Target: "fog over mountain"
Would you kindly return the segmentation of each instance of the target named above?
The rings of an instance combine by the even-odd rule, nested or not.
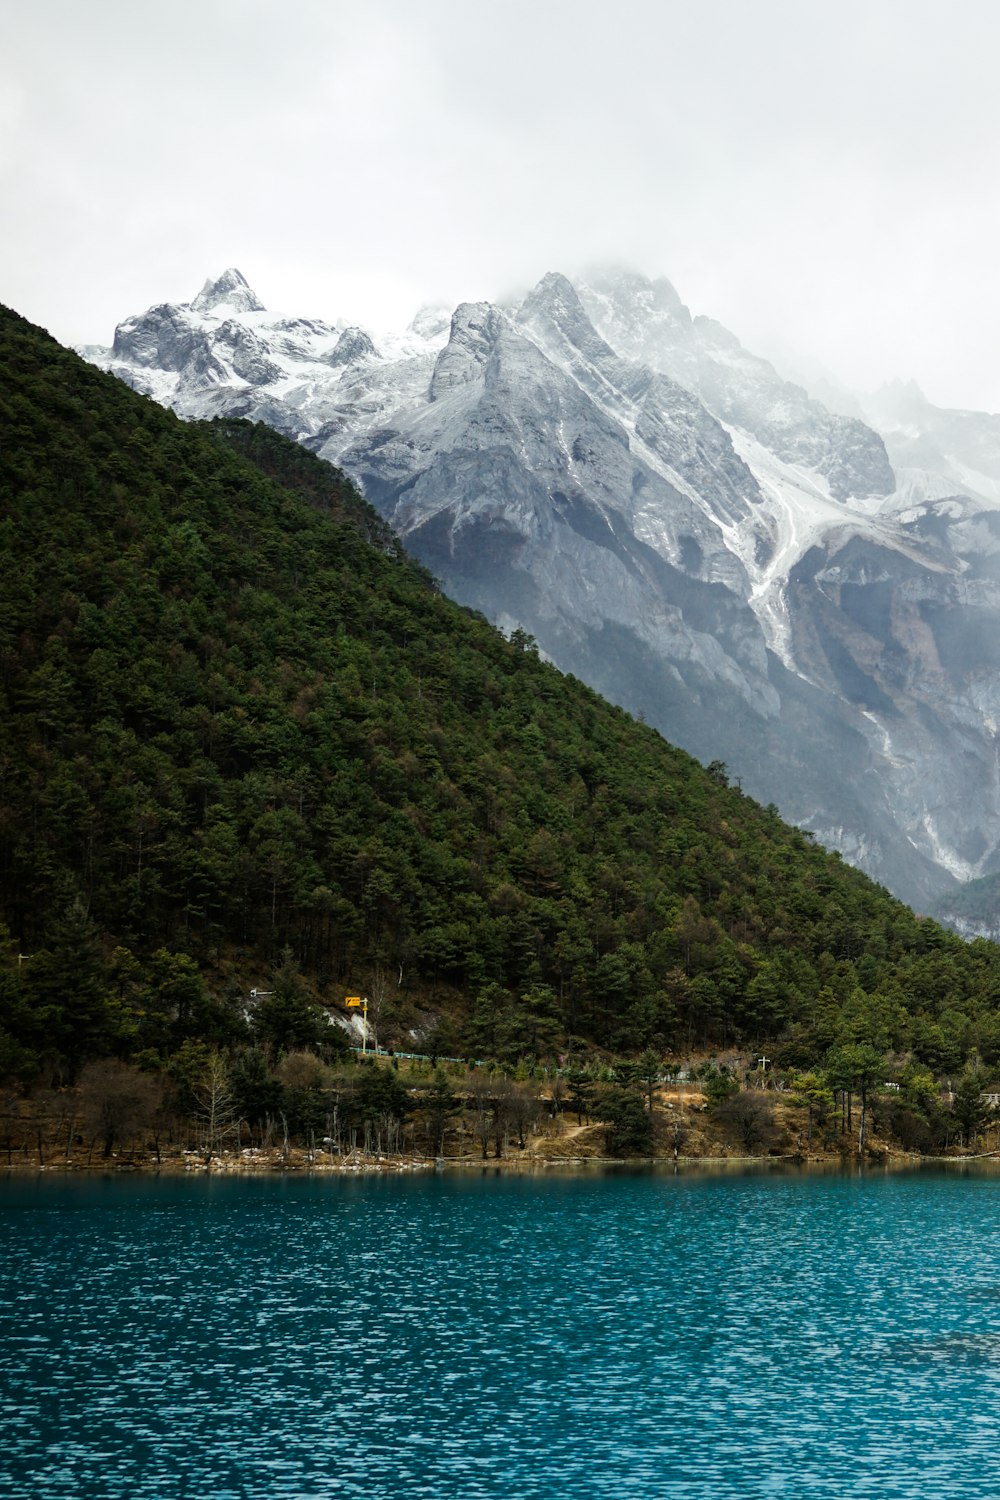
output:
[[[230,269],[185,304],[161,304],[119,323],[111,348],[84,350],[93,361],[185,416],[237,415],[266,422],[347,470],[449,593],[503,625],[528,629],[548,656],[706,761],[722,759],[746,792],[770,803],[919,907],[954,884],[1000,869],[1000,681],[1000,418],[933,409],[913,387],[883,390],[859,416],[836,413],[751,352],[720,324],[691,314],[669,282],[618,269],[573,282],[554,272],[503,306],[483,302],[421,310],[407,327],[389,336],[349,324],[268,312],[238,270]]]
[[[1000,96],[995,86],[1000,10],[980,0],[943,10],[934,0],[844,0],[832,7],[791,0],[631,0],[612,15],[595,0],[507,0],[501,7],[447,0],[371,0],[363,6],[301,0],[279,16],[270,0],[181,0],[138,8],[128,0],[39,0],[9,8],[0,49],[0,283],[3,299],[68,344],[102,340],[123,310],[188,299],[205,274],[235,255],[267,304],[370,325],[405,323],[421,300],[496,300],[553,267],[571,275],[616,258],[669,273],[693,310],[713,315],[796,380],[808,361],[852,389],[872,389],[897,376],[914,377],[936,405],[1000,411],[994,332],[1000,312],[993,248],[1000,230],[1000,199],[993,190]]]

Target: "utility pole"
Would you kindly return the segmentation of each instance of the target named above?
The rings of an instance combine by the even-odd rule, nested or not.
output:
[[[363,1055],[367,1054],[368,1026],[367,1020],[368,1006],[368,996],[347,996],[344,1003],[349,1008],[362,1008],[363,1016],[363,1044],[362,1049]]]

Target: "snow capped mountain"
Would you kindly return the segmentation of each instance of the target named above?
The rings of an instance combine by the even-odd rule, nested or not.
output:
[[[238,270],[230,269],[213,282],[210,278],[191,304],[161,304],[118,324],[111,349],[84,348],[82,353],[141,392],[172,406],[181,416],[192,418],[226,414],[264,421],[290,435],[318,447],[346,431],[353,433],[374,423],[383,410],[394,408],[423,390],[448,331],[448,318],[438,309],[423,309],[405,332],[376,340],[365,329],[303,317],[270,315]]]
[[[231,267],[213,282],[210,277],[191,305],[194,312],[225,317],[242,313],[264,312],[265,309],[240,272]]]
[[[111,349],[85,354],[186,417],[236,415],[267,422],[345,468],[450,593],[504,625],[528,628],[549,656],[705,760],[724,759],[743,785],[919,905],[948,884],[1000,869],[1000,647],[1000,418],[937,412],[912,388],[883,392],[866,407],[873,425],[830,411],[708,318],[692,317],[669,282],[615,271],[577,282],[549,273],[517,304],[424,308],[402,334],[269,314],[238,271],[228,270],[185,305],[162,304],[119,325]]]
[[[865,399],[866,416],[882,432],[903,494],[930,500],[944,498],[946,494],[960,494],[983,501],[991,508],[1000,505],[1000,416],[957,410],[942,410],[931,406],[915,383],[896,381]]]
[[[596,326],[613,345],[693,390],[722,421],[748,433],[782,461],[815,470],[825,478],[832,498],[843,501],[853,496],[887,495],[896,487],[882,440],[860,421],[835,415],[797,386],[781,378],[767,361],[751,354],[721,325],[703,316],[692,319],[667,281],[647,282],[634,274],[619,273],[601,276],[582,286],[580,295]],[[644,319],[640,312],[648,305],[651,314]]]

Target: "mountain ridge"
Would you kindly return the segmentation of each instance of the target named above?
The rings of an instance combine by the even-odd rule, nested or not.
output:
[[[821,1056],[839,1040],[909,1050],[934,1067],[977,1044],[986,1060],[1000,1059],[998,950],[944,933],[729,783],[724,766],[700,767],[689,755],[542,660],[523,630],[510,639],[443,596],[343,475],[265,426],[230,418],[186,425],[3,310],[0,322],[3,517],[0,602],[0,915],[0,1070],[29,1078],[111,1053],[158,1068],[189,1046],[245,1046],[250,986],[280,974],[274,1046],[321,1044],[301,989],[331,1006],[359,991],[379,1000],[383,1035],[513,1060],[571,1049],[716,1046],[778,1038],[792,1067]]]
[[[898,482],[882,437],[856,417],[834,414],[708,318],[692,317],[668,281],[605,272],[577,282],[550,272],[517,304],[459,304],[447,326],[435,311],[392,338],[263,312],[159,307],[119,325],[112,350],[88,356],[186,416],[233,415],[262,420],[346,469],[448,591],[504,626],[528,629],[548,656],[654,723],[705,761],[725,758],[746,786],[918,904],[1000,864],[1000,785],[994,771],[1000,698],[981,641],[1000,616],[1000,577],[991,519],[1000,500],[1000,439],[993,498],[991,433],[938,418],[926,468],[901,463]],[[900,435],[901,418],[887,422],[894,454],[915,459]],[[227,273],[238,294],[259,302],[239,273]],[[965,447],[952,459],[943,450],[958,429]],[[955,497],[959,473],[982,479]],[[958,796],[945,794],[958,766]]]

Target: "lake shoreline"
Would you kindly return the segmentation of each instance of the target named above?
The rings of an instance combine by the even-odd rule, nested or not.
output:
[[[607,1170],[666,1170],[771,1168],[789,1170],[899,1168],[1000,1163],[1000,1154],[996,1151],[939,1156],[886,1150],[860,1161],[856,1153],[735,1155],[661,1155],[644,1157],[552,1156],[532,1153],[498,1158],[474,1156],[437,1158],[405,1155],[366,1157],[362,1154],[332,1159],[310,1158],[308,1152],[237,1154],[216,1155],[207,1161],[197,1153],[166,1154],[139,1160],[130,1156],[63,1161],[12,1160],[0,1166],[0,1175],[10,1178],[124,1176],[155,1177],[211,1176],[226,1177],[323,1176],[342,1177],[419,1175],[429,1173],[487,1173],[491,1175],[586,1175]]]

